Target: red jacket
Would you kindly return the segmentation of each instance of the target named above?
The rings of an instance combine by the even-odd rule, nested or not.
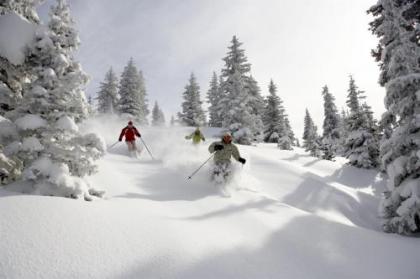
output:
[[[135,136],[141,137],[141,136],[137,129],[133,126],[131,128],[128,126],[127,125],[121,132],[119,139],[120,142],[124,136],[125,137],[125,141],[129,142],[131,141],[135,141]]]

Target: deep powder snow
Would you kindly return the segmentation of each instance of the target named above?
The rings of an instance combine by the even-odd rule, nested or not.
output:
[[[204,129],[207,140],[203,145],[193,146],[183,138],[192,128],[139,128],[157,160],[152,161],[144,149],[139,159],[128,157],[124,143],[116,145],[99,163],[99,173],[89,179],[92,184],[107,191],[106,198],[88,202],[63,198],[26,195],[0,190],[0,278],[312,278],[419,278],[420,243],[418,239],[382,233],[377,215],[377,205],[385,183],[376,172],[356,169],[339,162],[324,161],[311,157],[300,151],[280,151],[274,145],[238,146],[248,162],[243,168],[235,163],[235,177],[228,188],[231,198],[223,197],[220,192],[209,180],[210,165],[206,166],[191,180],[187,180],[188,175],[208,157],[207,147],[217,130]],[[114,119],[99,119],[85,124],[84,130],[101,132],[109,146],[115,142],[124,123]]]

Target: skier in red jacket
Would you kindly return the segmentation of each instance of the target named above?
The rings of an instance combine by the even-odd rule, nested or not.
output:
[[[131,155],[132,152],[137,152],[137,149],[135,141],[136,140],[136,136],[139,137],[141,137],[140,133],[138,131],[135,126],[134,126],[132,121],[129,121],[127,126],[126,127],[122,129],[119,139],[121,142],[124,136],[129,151]]]

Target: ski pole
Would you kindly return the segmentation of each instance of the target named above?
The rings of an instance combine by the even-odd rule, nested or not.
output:
[[[113,148],[115,145],[119,143],[119,141],[116,142],[109,147],[107,148],[109,149]]]
[[[213,153],[204,163],[199,166],[199,168],[197,168],[189,177],[188,175],[188,179],[190,179],[204,166],[208,161],[214,157],[215,153]]]
[[[145,142],[141,136],[140,139],[144,145],[150,156],[151,156],[152,160],[155,160],[153,156]]]

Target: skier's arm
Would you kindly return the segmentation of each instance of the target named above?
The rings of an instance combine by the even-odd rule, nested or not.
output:
[[[122,129],[122,130],[119,137],[119,141],[122,141],[122,139],[126,131],[126,128]]]
[[[235,160],[239,161],[239,160],[241,157],[238,149],[236,145],[231,146],[233,147],[232,156],[233,156]]]
[[[188,140],[192,138],[194,133],[191,134],[186,136],[185,135],[185,139],[187,139]]]
[[[141,135],[136,128],[134,128],[135,134],[139,137],[141,137]]]
[[[201,132],[200,134],[201,138],[204,142],[205,140],[205,138],[203,134]]]

